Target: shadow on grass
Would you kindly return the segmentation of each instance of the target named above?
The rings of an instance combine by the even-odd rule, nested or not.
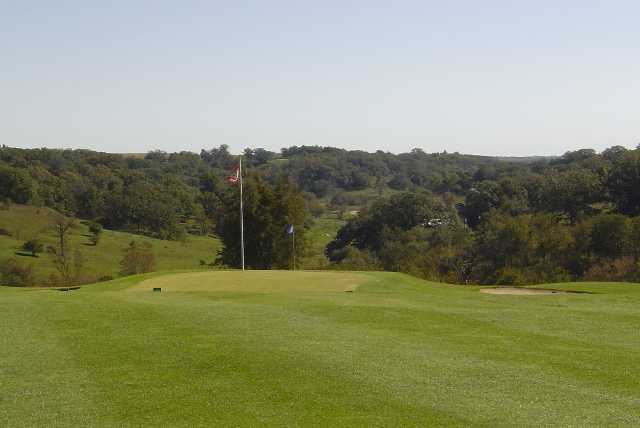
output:
[[[20,256],[27,257],[37,258],[38,256],[39,255],[34,255],[31,253],[21,251],[17,251],[13,254]]]

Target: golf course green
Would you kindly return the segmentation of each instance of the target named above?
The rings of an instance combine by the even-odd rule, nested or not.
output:
[[[480,293],[480,288],[429,283],[403,274],[355,272],[220,271],[142,275],[84,287],[73,291],[0,287],[0,426],[430,426],[640,426],[640,285],[609,283],[554,284],[545,288],[584,292],[522,295]]]

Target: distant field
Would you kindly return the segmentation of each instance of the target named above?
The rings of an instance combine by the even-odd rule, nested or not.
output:
[[[209,237],[189,235],[186,242],[168,241],[150,238],[116,231],[105,230],[97,247],[90,244],[87,225],[79,223],[78,227],[72,231],[70,242],[72,250],[79,249],[86,260],[84,272],[98,276],[107,275],[116,276],[119,270],[123,251],[132,240],[151,243],[156,259],[157,270],[186,269],[197,269],[202,259],[208,264],[215,259],[220,245],[219,240]],[[56,246],[55,235],[48,229],[51,222],[51,210],[32,206],[12,205],[10,210],[0,210],[0,227],[10,232],[11,236],[0,236],[0,261],[13,257],[27,264],[33,264],[35,275],[43,279],[55,271],[53,255],[45,252],[34,258],[21,252],[21,246],[27,240],[38,236],[45,245]]]
[[[477,287],[448,286],[393,273],[284,272],[234,271],[129,277],[68,292],[0,287],[0,426],[431,426],[640,426],[640,285],[594,283],[551,285],[547,287],[593,293],[520,296],[482,294]],[[150,291],[155,286],[163,288],[160,293]]]

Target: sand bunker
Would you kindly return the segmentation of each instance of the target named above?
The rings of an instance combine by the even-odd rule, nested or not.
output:
[[[502,295],[538,295],[561,294],[566,294],[566,292],[558,290],[542,289],[525,288],[509,287],[499,287],[495,288],[484,288],[480,289],[480,292],[489,294]]]

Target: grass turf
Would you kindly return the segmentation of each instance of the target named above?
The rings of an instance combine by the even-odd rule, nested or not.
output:
[[[283,271],[231,271],[205,272],[178,273],[152,278],[141,282],[129,289],[137,291],[150,291],[157,287],[164,291],[195,292],[213,292],[258,293],[319,293],[352,292],[369,278],[365,273],[343,273],[328,271],[303,272]]]
[[[207,279],[190,277],[197,289],[186,292],[155,293],[136,289],[148,276],[131,277],[70,292],[0,288],[0,426],[212,426],[216,425],[395,426],[456,425],[492,426],[591,425],[637,426],[640,422],[640,286],[627,284],[568,284],[553,286],[595,293],[534,296],[497,296],[478,293],[478,288],[427,283],[404,275],[387,273],[356,273],[364,282],[352,293],[316,288],[329,277],[315,283],[306,272],[248,272],[251,276],[264,274],[260,290],[235,290],[206,287]],[[213,273],[216,284],[225,281],[224,273]],[[264,293],[270,282],[280,292]],[[313,291],[306,293],[299,290],[307,284]],[[242,273],[229,272],[229,279]]]

